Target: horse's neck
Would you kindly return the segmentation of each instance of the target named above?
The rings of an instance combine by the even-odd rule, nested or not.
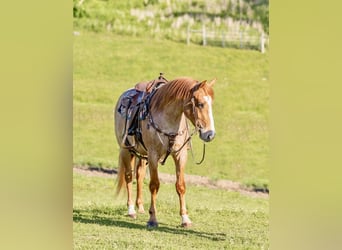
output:
[[[152,114],[153,118],[155,121],[163,131],[174,132],[178,132],[176,131],[182,130],[185,125],[185,116],[183,112],[183,107],[179,101],[179,103],[175,102],[173,103],[165,106],[158,109],[157,114]]]

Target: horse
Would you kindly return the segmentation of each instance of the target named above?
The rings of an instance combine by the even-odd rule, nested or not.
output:
[[[127,119],[121,109],[125,100],[132,89],[125,91],[119,98],[115,106],[114,113],[114,128],[117,141],[120,146],[116,192],[119,194],[121,189],[125,186],[127,190],[127,199],[128,215],[133,218],[136,218],[135,206],[136,204],[139,213],[144,213],[142,193],[143,180],[145,176],[146,167],[148,166],[150,175],[150,179],[149,188],[151,196],[151,201],[149,211],[150,216],[146,226],[151,227],[158,227],[156,200],[160,184],[158,173],[158,163],[164,164],[168,156],[172,156],[176,170],[176,181],[175,186],[179,199],[181,222],[181,227],[188,227],[193,224],[188,215],[185,199],[186,186],[184,176],[184,171],[187,160],[187,155],[188,145],[192,135],[189,130],[187,119],[195,126],[195,131],[199,133],[199,138],[205,142],[209,142],[213,140],[215,136],[215,131],[212,107],[212,103],[214,99],[214,92],[212,87],[216,81],[216,78],[209,82],[206,80],[200,82],[189,77],[180,77],[173,80],[154,85],[153,89],[148,92],[142,91],[145,96],[138,104],[142,104],[145,111],[145,115],[137,119],[140,135],[140,139],[134,139],[133,136],[127,136]],[[136,174],[137,182],[137,195],[135,204],[132,198],[132,185],[134,169]],[[150,84],[143,84],[144,87]]]

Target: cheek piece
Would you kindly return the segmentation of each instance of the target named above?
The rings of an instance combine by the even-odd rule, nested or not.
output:
[[[193,108],[193,115],[195,119],[195,125],[198,130],[200,134],[200,137],[203,141],[208,142],[214,139],[215,135],[214,123],[211,106],[211,99],[209,96],[205,96],[205,99],[209,106],[209,116],[211,127],[210,129],[204,132],[203,130],[204,126],[203,121],[201,121],[198,118],[196,111],[196,107],[194,97],[192,97],[191,101]]]

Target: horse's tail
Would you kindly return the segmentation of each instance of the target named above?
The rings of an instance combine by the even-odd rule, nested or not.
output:
[[[117,196],[121,193],[120,192],[125,185],[126,185],[125,174],[125,168],[123,164],[121,164],[121,158],[119,161],[119,166],[116,182],[117,186],[116,184],[116,194]]]

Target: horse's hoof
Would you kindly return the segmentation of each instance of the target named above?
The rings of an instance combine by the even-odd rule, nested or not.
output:
[[[148,221],[147,223],[147,227],[150,228],[157,228],[158,226],[158,222],[154,221]]]
[[[182,222],[181,227],[186,228],[188,228],[192,226],[192,223],[190,222],[185,222],[187,223],[183,223]]]
[[[137,217],[136,213],[132,214],[128,214],[129,217],[133,219],[136,219]]]

